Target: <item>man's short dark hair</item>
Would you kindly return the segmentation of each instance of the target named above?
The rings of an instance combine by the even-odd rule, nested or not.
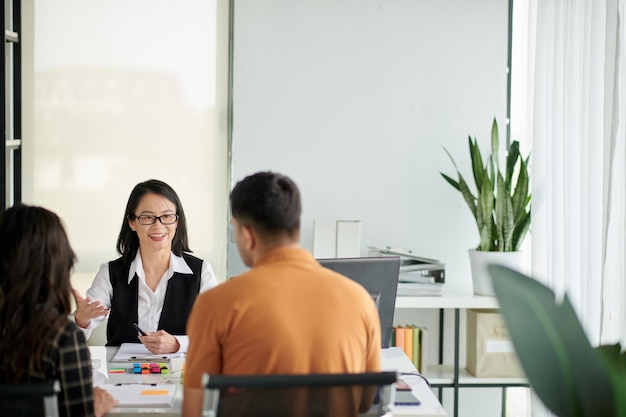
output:
[[[267,235],[275,235],[286,232],[290,236],[299,232],[302,207],[300,195],[297,185],[288,177],[277,173],[269,172],[258,172],[245,178],[237,183],[231,192],[230,199],[232,216],[241,223],[246,224]]]

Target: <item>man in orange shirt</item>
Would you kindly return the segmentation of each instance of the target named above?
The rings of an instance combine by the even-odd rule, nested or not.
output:
[[[295,183],[288,177],[273,172],[261,172],[242,179],[232,190],[230,200],[235,239],[242,259],[250,270],[198,296],[186,327],[190,342],[187,356],[184,384],[183,417],[200,416],[203,390],[201,383],[201,374],[289,374],[380,372],[380,324],[376,307],[369,293],[357,283],[320,265],[310,253],[299,247],[301,204],[299,191]]]

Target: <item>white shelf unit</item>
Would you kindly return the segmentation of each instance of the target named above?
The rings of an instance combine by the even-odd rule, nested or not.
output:
[[[465,387],[499,387],[503,389],[503,408],[505,404],[505,394],[504,389],[508,387],[528,386],[528,381],[524,378],[493,378],[477,377],[460,368],[459,348],[460,344],[460,311],[467,309],[500,309],[496,297],[490,296],[475,295],[469,292],[452,288],[444,288],[441,296],[397,296],[395,309],[439,309],[439,364],[434,365],[429,364],[425,375],[433,388],[439,388],[439,400],[442,400],[442,388],[453,388],[454,407],[453,416],[458,417],[458,408],[459,389]],[[454,349],[453,354],[454,358],[452,364],[444,364],[443,356],[444,330],[444,310],[454,310]]]

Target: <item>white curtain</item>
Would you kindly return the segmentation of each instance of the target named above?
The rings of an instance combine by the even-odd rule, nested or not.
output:
[[[626,337],[626,291],[624,262],[626,246],[626,152],[625,148],[626,98],[626,41],[624,0],[529,0],[529,69],[531,76],[528,117],[532,138],[532,275],[551,286],[559,295],[568,294],[593,345],[620,342],[624,344]],[[533,415],[547,414],[542,410],[534,409]]]

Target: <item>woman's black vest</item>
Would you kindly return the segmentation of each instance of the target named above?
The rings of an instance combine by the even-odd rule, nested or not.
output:
[[[118,346],[124,343],[139,343],[137,331],[131,324],[138,322],[138,277],[136,273],[128,284],[128,276],[130,265],[124,267],[122,258],[109,262],[110,281],[113,289],[111,305],[107,327],[107,346]],[[192,271],[192,275],[175,272],[168,282],[165,297],[164,304],[158,326],[159,330],[163,330],[173,335],[186,335],[186,326],[187,320],[200,289],[201,280],[202,260],[188,254],[184,253],[182,257]]]

